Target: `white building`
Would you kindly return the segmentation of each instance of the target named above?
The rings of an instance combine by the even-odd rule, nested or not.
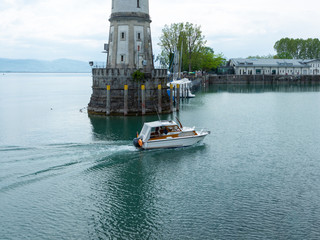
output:
[[[307,60],[291,59],[253,59],[233,58],[235,59],[230,59],[229,64],[230,67],[233,67],[236,75],[259,75],[263,74],[268,75],[320,75],[320,59]]]
[[[320,59],[316,59],[318,60],[308,60],[307,63],[310,67],[309,74],[310,75],[320,75]]]
[[[142,68],[146,71],[149,71],[153,69],[152,48],[150,24],[151,20],[149,14],[149,0],[112,0],[112,9],[110,19],[109,41],[107,47],[108,54],[107,61],[107,68],[128,68],[135,69]]]

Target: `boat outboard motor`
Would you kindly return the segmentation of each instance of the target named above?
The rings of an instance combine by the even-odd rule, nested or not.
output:
[[[142,139],[140,138],[137,138],[133,139],[133,145],[137,148],[141,148],[143,144]]]

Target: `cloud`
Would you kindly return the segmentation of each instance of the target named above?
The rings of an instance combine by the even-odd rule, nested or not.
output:
[[[57,55],[63,53],[62,49],[71,54],[70,48],[78,49],[80,53],[73,53],[70,57],[75,56],[81,56],[81,50],[89,49],[93,50],[92,55],[97,51],[101,52],[103,45],[107,38],[107,10],[107,2],[100,0],[91,1],[85,0],[68,0],[64,1],[60,0],[50,1],[49,0],[39,1],[6,0],[3,4],[0,13],[0,50],[2,57],[10,57],[15,58],[20,57],[25,58],[29,58],[29,56],[23,56],[29,52],[30,56],[38,56],[45,59],[51,59],[63,57],[68,57]],[[85,59],[89,55],[85,55],[80,59]]]
[[[164,25],[179,22],[189,22],[200,25],[208,45],[218,52],[222,52],[228,57],[245,57],[249,55],[265,55],[269,53],[274,53],[273,46],[276,41],[283,37],[304,38],[313,38],[318,37],[318,24],[320,20],[320,16],[317,12],[320,6],[318,0],[307,0],[303,2],[296,0],[289,1],[277,0],[262,1],[258,0],[245,0],[241,1],[231,0],[200,0],[196,1],[190,0],[181,1],[175,0],[149,0],[154,53],[158,54],[160,50],[157,44]],[[109,25],[108,18],[111,13],[111,0],[0,0],[0,57],[15,58],[39,58],[49,60],[60,58],[70,58],[82,60],[95,60],[104,61],[105,55],[101,53],[104,44],[107,40]]]
[[[303,2],[295,0],[289,2],[282,0],[271,0],[267,1],[255,0],[249,0],[237,1],[233,0],[225,1],[200,0],[196,2],[189,0],[183,1],[182,4],[176,0],[151,2],[151,14],[153,21],[153,29],[154,37],[158,38],[161,33],[161,28],[165,24],[169,24],[173,22],[190,22],[201,25],[203,33],[206,37],[208,45],[213,48],[217,52],[222,52],[228,57],[246,57],[250,55],[265,55],[270,53],[274,53],[273,46],[275,42],[283,37],[304,38],[312,37],[313,38],[319,37],[316,30],[320,21],[320,15],[316,13],[320,6],[320,2],[313,0],[307,0]],[[159,15],[154,12],[159,12]]]

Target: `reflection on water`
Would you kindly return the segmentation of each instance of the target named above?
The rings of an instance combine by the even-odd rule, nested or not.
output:
[[[7,239],[249,239],[319,239],[320,207],[320,150],[317,146],[320,141],[320,113],[319,108],[320,90],[318,85],[218,85],[196,92],[196,98],[180,102],[180,113],[161,115],[162,119],[175,119],[175,115],[187,126],[205,127],[213,131],[202,144],[186,148],[138,151],[132,146],[132,140],[145,122],[157,120],[158,116],[116,117],[95,117],[80,113],[79,109],[86,105],[91,93],[91,76],[60,77],[55,75],[48,79],[29,77],[24,78],[23,74],[0,82],[0,104],[1,113],[0,124],[0,219],[0,238]],[[23,90],[16,91],[17,86],[23,86]],[[32,111],[37,108],[37,115]]]
[[[189,148],[145,151],[116,151],[101,159],[97,159],[96,163],[86,171],[90,182],[92,195],[91,200],[94,204],[95,209],[89,222],[92,227],[90,234],[93,238],[111,238],[148,239],[152,238],[156,239],[163,238],[166,234],[162,232],[163,224],[167,221],[165,218],[168,211],[168,207],[163,200],[163,191],[167,191],[165,186],[172,183],[167,181],[174,176],[174,172],[179,172],[184,166],[183,162],[187,159],[195,159],[198,154],[203,154],[206,150],[206,144],[200,144]],[[153,121],[157,120],[157,117],[153,116],[121,117],[104,117],[90,116],[90,121],[92,128],[94,141],[113,141],[112,146],[107,144],[106,149],[112,149],[113,144],[129,144],[131,147],[131,141],[138,131],[140,131],[144,122]],[[160,119],[173,119],[174,115],[162,115]]]
[[[212,85],[205,91],[208,92],[215,93],[219,92],[240,93],[255,93],[276,92],[316,92],[320,91],[320,85],[318,84],[272,84],[274,85],[268,84],[264,85],[258,84],[215,84],[217,85]]]
[[[274,144],[270,144],[270,138],[259,135],[261,127],[254,131],[258,135],[250,136],[255,125],[254,120],[242,126],[241,112],[236,111],[228,105],[228,110],[233,109],[235,116],[228,114],[232,111],[221,111],[217,106],[219,98],[215,98],[215,105],[210,105],[201,98],[221,92],[240,93],[287,92],[319,92],[319,86],[258,86],[220,85],[211,87],[205,92],[199,93],[201,97],[183,102],[188,112],[175,113],[188,122],[203,122],[207,124],[210,118],[219,127],[214,135],[209,137],[204,144],[188,148],[179,149],[144,151],[117,151],[97,160],[86,172],[91,192],[90,201],[94,206],[89,222],[91,238],[146,239],[188,238],[197,239],[200,235],[204,238],[229,238],[262,236],[253,229],[260,229],[272,238],[280,235],[284,237],[293,236],[279,233],[285,229],[290,229],[290,224],[298,228],[298,222],[283,225],[280,232],[277,231],[274,223],[283,221],[283,216],[271,210],[275,207],[285,214],[294,215],[286,201],[287,195],[297,195],[289,189],[304,188],[290,179],[287,175],[283,176],[282,168],[272,168],[275,162],[279,165],[287,166],[288,162],[279,160],[277,156],[287,156],[298,165],[304,165],[289,149],[285,151],[281,134],[285,128],[278,132],[273,126],[279,126],[278,117],[274,119],[275,124],[269,123],[272,128],[266,130],[272,132]],[[94,141],[116,141],[112,144],[131,145],[131,140],[141,128],[144,122],[157,120],[157,116],[131,117],[98,117],[90,116]],[[191,114],[198,105],[215,106],[215,112]],[[316,220],[315,215],[311,214],[309,204],[316,202],[314,197],[303,207],[309,214],[307,218]],[[238,101],[237,105],[244,105],[263,115],[255,104],[248,105]],[[272,187],[284,184],[284,190],[281,196]],[[236,118],[242,128],[231,127],[228,122],[234,123]],[[301,228],[301,237],[311,236]],[[174,115],[166,115],[161,118],[174,119]],[[301,141],[291,140],[293,145],[298,146]],[[265,110],[273,113],[272,107]],[[234,97],[230,103],[240,98]],[[271,201],[270,205],[261,202]],[[271,200],[276,197],[277,203]],[[314,125],[313,120],[308,126]],[[106,145],[107,150],[112,145]],[[270,173],[273,177],[270,183]],[[265,102],[269,102],[266,95]],[[268,147],[272,149],[268,154]],[[317,151],[311,154],[318,155]],[[304,132],[309,132],[309,127]],[[293,119],[296,115],[290,115]]]
[[[94,238],[141,239],[156,239],[163,238],[164,233],[162,229],[167,220],[165,218],[168,213],[168,207],[162,193],[169,191],[166,185],[171,185],[170,179],[174,176],[174,172],[181,172],[185,167],[183,161],[194,158],[199,154],[203,153],[206,149],[205,144],[192,147],[181,149],[160,150],[146,151],[126,151],[116,152],[98,161],[86,171],[91,187],[91,200],[95,208],[89,223],[92,227],[90,235]],[[106,132],[103,134],[99,131],[99,136],[103,139],[109,139],[109,126],[101,129],[101,124],[99,129]],[[117,120],[112,126],[115,127],[123,126]]]
[[[132,162],[133,158],[125,154],[112,156],[113,165],[99,163],[99,167],[92,168],[92,177],[95,176],[92,180],[92,191],[94,195],[92,200],[94,203],[96,210],[91,219],[94,230],[94,235],[101,238],[108,237],[118,238],[128,233],[138,236],[140,235],[140,231],[146,222],[152,223],[153,221],[149,219],[150,217],[149,211],[152,211],[152,199],[148,199],[150,191],[149,187],[152,183],[143,172],[143,170],[140,161]],[[125,163],[124,161],[130,161]]]
[[[114,141],[119,140],[132,140],[136,135],[142,128],[144,122],[157,121],[158,117],[156,116],[135,116],[137,117],[132,116],[128,117],[116,116],[109,117],[93,116],[89,116],[92,127],[93,137],[94,140],[110,140]],[[173,115],[161,115],[160,118],[163,120],[172,120]]]

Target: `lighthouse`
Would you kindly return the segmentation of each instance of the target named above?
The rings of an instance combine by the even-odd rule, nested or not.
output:
[[[153,63],[152,46],[150,25],[151,21],[149,13],[149,0],[112,0],[111,15],[109,19],[110,23],[108,46],[107,64],[107,68],[119,68],[142,69],[147,72],[149,72],[154,68]]]
[[[173,108],[172,101],[167,92],[167,69],[154,69],[152,47],[149,8],[149,0],[112,0],[111,13],[109,19],[110,25],[109,29],[108,44],[105,44],[105,49],[107,54],[106,67],[92,67],[92,92],[88,108],[88,113],[92,115],[104,115],[108,116],[117,115],[139,115],[165,113],[171,113]]]

